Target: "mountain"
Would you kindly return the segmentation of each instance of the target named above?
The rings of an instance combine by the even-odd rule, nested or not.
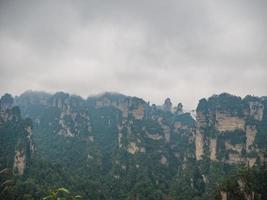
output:
[[[152,105],[140,98],[128,96],[116,93],[106,93],[84,99],[80,97],[62,92],[51,94],[40,92],[28,91],[15,98],[14,105],[20,108],[23,118],[32,119],[32,128],[25,128],[33,134],[28,138],[32,138],[36,147],[35,155],[31,160],[31,166],[26,174],[20,173],[24,179],[17,191],[23,186],[28,198],[37,199],[44,195],[49,189],[64,186],[88,199],[128,199],[132,200],[143,199],[187,199],[224,199],[231,196],[229,191],[220,185],[226,176],[237,174],[241,167],[258,168],[264,166],[267,160],[266,155],[267,145],[267,99],[263,97],[248,96],[242,98],[225,93],[200,100],[196,112],[196,121],[189,113],[183,112],[183,105],[179,102],[175,108],[168,97],[161,106]],[[264,199],[262,191],[250,190],[259,199]],[[1,134],[1,141],[7,140]]]
[[[222,181],[221,178],[225,176],[236,174],[235,178],[238,177],[239,171],[242,166],[257,168],[255,167],[266,166],[267,156],[266,152],[267,148],[267,102],[265,97],[246,96],[243,100],[242,98],[225,93],[219,95],[215,95],[207,99],[201,99],[197,107],[195,141],[195,157],[198,164],[204,167],[199,167],[205,183],[206,190],[214,190],[213,185]],[[252,200],[253,199],[263,199],[260,194],[255,193],[255,186],[252,190],[250,185],[250,195],[239,194],[240,199]],[[237,196],[231,197],[228,194],[233,188],[222,187],[224,191],[220,191],[221,195],[221,199],[238,199]],[[247,184],[240,178],[235,187],[242,187]],[[264,185],[267,181],[265,174]],[[252,193],[254,194],[252,199]]]
[[[6,168],[13,169],[15,174],[23,175],[28,166],[35,149],[32,139],[32,121],[28,118],[24,120],[21,116],[20,110],[17,106],[13,106],[14,99],[10,95],[6,94],[7,95],[2,96],[0,100],[0,122],[1,156],[0,169]]]
[[[5,95],[0,98],[0,148],[0,178],[1,188],[0,199],[15,199],[18,197],[10,191],[13,191],[14,180],[10,178],[11,174],[22,176],[29,171],[32,159],[35,151],[35,147],[32,138],[32,123],[31,119],[27,118],[26,119],[22,118],[19,107],[14,106],[14,99],[8,94]]]
[[[265,158],[263,153],[266,151],[266,143],[267,139],[266,132],[267,113],[266,104],[266,99],[248,96],[243,99],[227,94],[220,94],[222,95],[210,97],[208,100],[202,99],[197,108],[197,115],[196,146],[196,159],[200,160],[202,156],[208,156],[210,160],[214,161],[218,160],[230,164],[236,164],[243,163],[252,166],[257,162],[263,163]]]

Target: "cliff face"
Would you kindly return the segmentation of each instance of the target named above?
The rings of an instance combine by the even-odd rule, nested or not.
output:
[[[27,92],[16,98],[16,104],[20,106],[24,115],[33,118],[36,135],[36,137],[50,134],[64,137],[65,138],[73,138],[87,142],[86,152],[90,155],[90,162],[101,163],[106,166],[104,163],[108,162],[109,170],[113,168],[115,176],[120,176],[120,172],[115,170],[118,166],[128,166],[124,159],[121,160],[114,157],[120,157],[126,152],[130,155],[138,157],[143,156],[148,158],[147,160],[139,161],[135,164],[139,167],[144,166],[150,159],[152,163],[156,162],[159,165],[167,166],[170,158],[174,159],[173,163],[178,163],[180,159],[184,159],[195,156],[192,150],[188,148],[188,144],[193,145],[194,136],[193,131],[195,124],[193,119],[189,113],[183,113],[181,103],[173,112],[171,106],[170,99],[166,100],[163,107],[157,107],[148,103],[141,99],[136,97],[130,97],[119,94],[108,93],[98,96],[90,97],[85,100],[79,97],[60,92],[53,95],[41,93]],[[180,151],[184,148],[189,149],[185,151]],[[97,150],[101,156],[96,155]],[[171,168],[177,168],[177,164]],[[153,153],[154,159],[150,158]]]
[[[15,103],[21,108],[23,116],[33,119],[33,133],[35,137],[39,153],[49,161],[58,163],[73,172],[91,177],[97,177],[93,181],[98,181],[97,175],[107,180],[107,185],[115,182],[121,194],[109,194],[115,199],[120,195],[128,194],[124,187],[126,184],[129,188],[138,187],[143,180],[148,180],[152,187],[164,192],[163,196],[169,197],[171,188],[177,192],[176,199],[182,199],[189,194],[186,199],[191,199],[196,195],[204,195],[210,192],[222,177],[233,171],[240,164],[245,164],[251,166],[259,165],[266,160],[264,153],[267,149],[267,128],[266,99],[249,96],[243,99],[227,94],[223,94],[200,100],[196,113],[196,121],[192,118],[191,114],[183,112],[183,107],[181,103],[173,108],[170,98],[166,99],[162,106],[151,105],[140,98],[111,93],[106,93],[99,96],[90,97],[86,99],[60,92],[53,95],[44,93],[27,92],[16,98]],[[14,166],[21,175],[24,170],[27,157],[23,148],[17,147],[14,157],[16,157]],[[140,190],[136,189],[132,191],[130,199],[137,199]],[[26,135],[31,138],[32,126],[26,126]],[[3,115],[2,119],[9,119],[8,115]],[[3,107],[8,107],[7,103]]]
[[[120,94],[106,93],[100,96],[90,97],[86,100],[80,97],[71,95],[61,92],[51,95],[44,93],[27,92],[16,98],[16,103],[21,107],[24,115],[33,118],[35,125],[37,129],[44,129],[48,132],[66,137],[77,137],[85,139],[89,142],[105,146],[104,137],[109,137],[118,148],[127,150],[130,154],[145,153],[147,141],[156,141],[163,144],[167,147],[173,149],[173,154],[177,159],[183,153],[176,150],[178,141],[182,138],[183,142],[188,144],[188,147],[184,147],[186,152],[191,152],[186,156],[192,157],[191,143],[195,145],[194,156],[196,160],[202,160],[203,157],[207,157],[213,161],[219,161],[230,164],[236,164],[245,163],[252,167],[257,161],[264,162],[264,155],[261,153],[264,147],[265,134],[264,124],[266,124],[266,99],[248,96],[245,99],[227,94],[216,95],[209,98],[200,100],[196,114],[196,123],[189,114],[185,118],[180,116],[186,116],[183,112],[181,102],[173,110],[171,100],[167,98],[162,107],[151,106],[140,98],[132,97],[128,97]],[[103,129],[112,131],[107,135],[102,135]],[[263,140],[259,139],[263,136]]]
[[[235,174],[241,165],[252,167],[254,166],[258,168],[266,165],[267,135],[267,103],[266,98],[247,96],[243,99],[226,93],[219,95],[215,95],[207,99],[200,99],[196,112],[196,128],[194,131],[195,141],[195,154],[196,164],[202,177],[203,182],[205,183],[203,187],[206,192],[203,194],[205,198],[209,198],[209,195],[205,196],[207,191],[215,191],[214,184],[220,183],[220,177],[226,177],[230,174]],[[233,195],[239,194],[244,199],[252,199],[257,196],[261,199],[262,192],[258,192],[253,189],[248,193],[243,191],[242,181],[237,181],[232,184],[230,188],[234,185],[235,189],[229,189],[229,185],[225,188],[220,189],[217,198],[225,200],[238,198]],[[240,191],[237,193],[231,191]]]
[[[262,98],[252,97],[248,96],[243,99],[227,94],[220,94],[222,95],[210,97],[208,100],[204,99],[200,100],[197,110],[197,123],[195,145],[195,151],[196,159],[200,160],[206,157],[213,161],[220,161],[231,164],[236,164],[245,163],[252,167],[257,161],[264,162],[265,159],[261,153],[261,148],[257,142],[256,138],[266,134],[262,128],[262,125],[267,123],[264,113],[266,113],[266,101]]]
[[[33,155],[35,148],[32,139],[32,123],[30,119],[22,119],[20,113],[20,109],[13,105],[14,100],[10,95],[6,94],[6,95],[2,96],[0,102],[0,131],[1,153],[0,168],[13,168],[13,172],[19,176],[23,175],[28,166],[31,159]]]

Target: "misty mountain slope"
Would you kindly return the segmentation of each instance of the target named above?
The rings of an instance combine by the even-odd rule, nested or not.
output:
[[[20,109],[13,104],[14,100],[10,95],[6,94],[6,95],[2,96],[0,100],[0,130],[1,138],[0,136],[1,150],[1,156],[0,169],[8,168],[10,170],[14,170],[15,174],[23,175],[25,171],[29,166],[30,161],[35,149],[32,139],[32,122],[30,118],[25,119],[21,117]]]
[[[115,93],[106,93],[84,99],[80,97],[61,92],[52,95],[44,92],[33,92],[29,91],[15,98],[15,104],[20,107],[23,116],[31,118],[33,122],[33,138],[36,148],[35,156],[28,172],[24,177],[27,181],[21,183],[24,188],[24,192],[30,194],[33,199],[44,195],[49,188],[64,186],[88,199],[204,199],[223,199],[225,195],[238,197],[231,193],[231,187],[219,186],[224,181],[225,177],[239,173],[240,168],[246,166],[258,169],[266,164],[267,122],[267,103],[266,98],[248,96],[243,99],[226,93],[215,95],[207,99],[201,99],[196,111],[196,120],[188,113],[184,113],[181,102],[175,108],[168,97],[162,106],[151,105],[142,99]],[[249,193],[242,193],[241,188],[239,196],[255,194],[261,200],[262,190],[256,190],[252,188]],[[256,176],[262,173],[255,171]],[[263,184],[257,182],[252,184]],[[238,185],[234,187],[242,187]]]
[[[83,177],[85,171],[87,177],[91,177],[97,174],[102,175],[101,180],[104,176],[103,184],[109,185],[114,182],[124,189],[115,191],[111,188],[107,188],[109,195],[115,192],[121,194],[114,194],[113,199],[118,195],[126,195],[130,191],[134,193],[129,196],[136,195],[134,191],[140,191],[134,188],[141,184],[149,184],[161,191],[169,192],[171,183],[170,181],[177,172],[177,168],[182,162],[181,160],[194,157],[193,144],[193,130],[195,126],[195,122],[189,113],[183,113],[181,108],[173,108],[168,103],[160,108],[153,105],[151,106],[141,99],[134,97],[127,97],[123,95],[107,93],[101,96],[89,98],[85,100],[80,98],[63,93],[57,93],[54,95],[44,96],[37,93],[26,93],[16,98],[16,103],[22,108],[22,112],[25,116],[32,117],[35,125],[34,133],[36,145],[39,153],[47,160],[58,163],[78,173]]]
[[[16,183],[16,176],[23,176],[29,173],[31,166],[31,162],[35,152],[35,146],[32,137],[32,123],[31,119],[22,117],[18,106],[14,106],[14,99],[9,94],[3,95],[0,100],[0,199],[19,199],[21,196],[16,190],[14,186]]]
[[[214,183],[222,182],[225,176],[238,173],[239,169],[245,166],[254,168],[260,166],[266,165],[267,130],[266,127],[267,122],[266,117],[267,116],[266,109],[267,104],[266,97],[258,98],[259,97],[246,96],[243,100],[242,98],[224,93],[220,95],[215,95],[207,99],[201,99],[197,108],[197,122],[195,136],[195,156],[205,183],[206,191],[214,191]],[[226,194],[231,189],[227,189]],[[224,198],[222,194],[221,198]],[[236,187],[241,187],[240,185]]]

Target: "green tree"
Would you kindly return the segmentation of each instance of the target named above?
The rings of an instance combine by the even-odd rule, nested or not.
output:
[[[49,195],[41,199],[44,200],[78,200],[83,198],[79,195],[75,195],[73,196],[68,189],[62,187],[60,188],[59,188],[55,190],[50,192]]]

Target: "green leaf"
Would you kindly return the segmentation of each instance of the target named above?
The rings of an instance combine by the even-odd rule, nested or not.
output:
[[[81,195],[77,195],[73,198],[76,200],[77,199],[81,199],[83,197]]]
[[[69,194],[70,193],[68,189],[67,191],[67,189],[62,187],[63,188],[58,188],[57,191],[60,192],[68,193]]]

